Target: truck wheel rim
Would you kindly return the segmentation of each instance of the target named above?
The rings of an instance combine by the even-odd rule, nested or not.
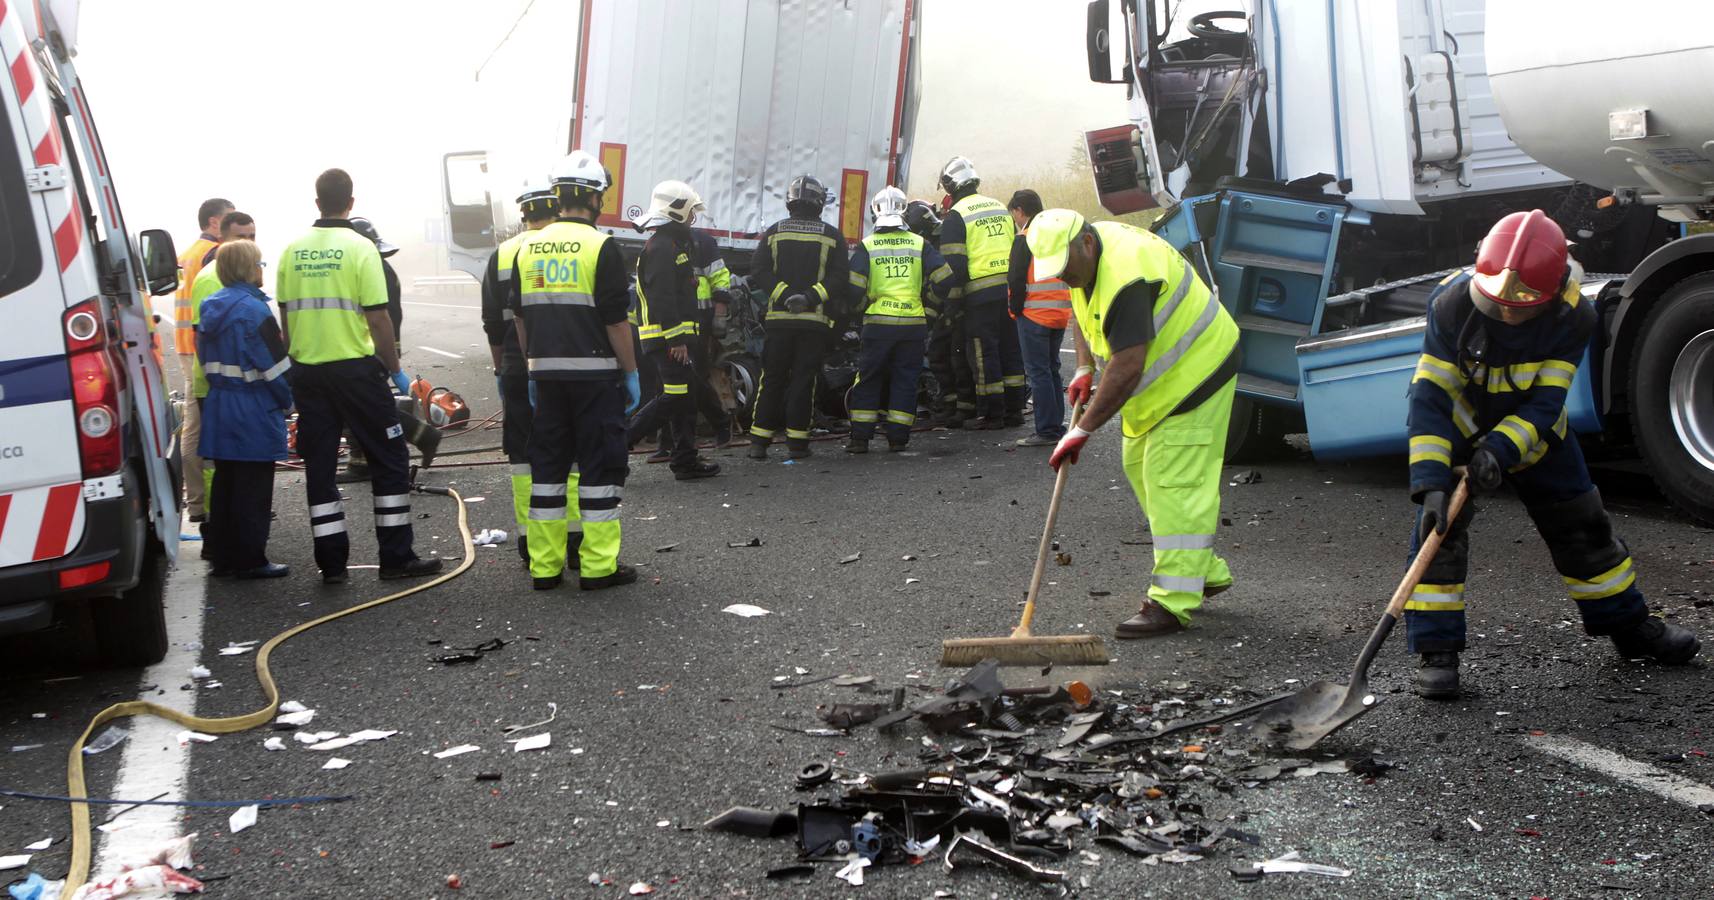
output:
[[[733,385],[734,399],[739,407],[747,409],[754,397],[754,386],[749,372],[744,366],[734,362],[729,361],[724,364]]]
[[[1692,338],[1678,355],[1671,372],[1669,388],[1669,405],[1674,427],[1685,450],[1703,468],[1714,471],[1714,328]]]

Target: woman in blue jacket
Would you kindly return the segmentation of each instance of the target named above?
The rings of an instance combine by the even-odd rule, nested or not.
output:
[[[204,300],[201,310],[199,353],[209,385],[198,452],[215,466],[205,539],[214,575],[248,579],[283,577],[289,573],[287,565],[268,562],[265,551],[270,525],[275,462],[287,458],[285,415],[294,403],[284,375],[291,363],[262,289],[261,253],[252,241],[240,240],[221,244],[214,263],[224,288]]]

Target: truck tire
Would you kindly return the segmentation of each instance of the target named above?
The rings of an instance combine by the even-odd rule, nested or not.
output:
[[[1703,273],[1681,280],[1664,293],[1649,312],[1632,353],[1629,393],[1632,434],[1650,473],[1660,490],[1680,509],[1704,523],[1714,523],[1714,273]]]
[[[1243,395],[1239,395],[1234,398],[1226,440],[1225,459],[1226,463],[1250,463],[1275,458],[1283,451],[1285,434],[1282,417],[1274,414],[1274,410]]]
[[[168,648],[164,604],[167,570],[164,547],[150,535],[143,549],[138,585],[117,596],[93,599],[90,609],[94,632],[102,663],[114,667],[140,667],[154,664],[164,657]]]
[[[740,352],[729,352],[720,358],[718,365],[729,379],[735,405],[733,412],[735,434],[746,435],[751,425],[751,418],[756,388],[760,381],[761,369],[759,361],[748,354]]]

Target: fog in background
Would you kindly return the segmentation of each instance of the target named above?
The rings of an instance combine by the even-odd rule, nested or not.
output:
[[[164,226],[183,247],[196,236],[195,209],[204,198],[222,195],[257,218],[260,242],[269,260],[314,221],[313,180],[327,166],[345,167],[356,181],[357,214],[371,217],[384,237],[404,248],[394,260],[409,291],[412,278],[448,272],[440,246],[440,158],[446,152],[484,148],[487,125],[477,102],[475,72],[516,22],[529,1],[249,0],[219,3],[184,0],[83,0],[77,60],[132,230]],[[978,165],[991,192],[1002,193],[1063,169],[1085,130],[1125,122],[1124,88],[1088,82],[1083,52],[1084,3],[1080,0],[923,0],[922,90],[909,187],[928,196],[940,167],[953,154],[967,155]],[[569,80],[576,43],[568,33],[564,60],[544,59],[542,78]],[[575,0],[536,0],[537,4],[575,5]],[[571,110],[545,110],[542,115],[571,116]],[[544,158],[554,158],[563,148],[544,148]]]

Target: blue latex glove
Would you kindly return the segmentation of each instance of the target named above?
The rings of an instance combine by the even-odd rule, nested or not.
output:
[[[398,394],[408,396],[410,393],[410,380],[406,374],[401,371],[391,374],[390,379],[392,384]]]
[[[639,373],[634,370],[625,373],[625,387],[628,394],[628,403],[625,414],[630,415],[640,406],[641,400]]]
[[[532,379],[527,382],[527,392],[529,404],[532,410],[537,406],[537,383]]]

